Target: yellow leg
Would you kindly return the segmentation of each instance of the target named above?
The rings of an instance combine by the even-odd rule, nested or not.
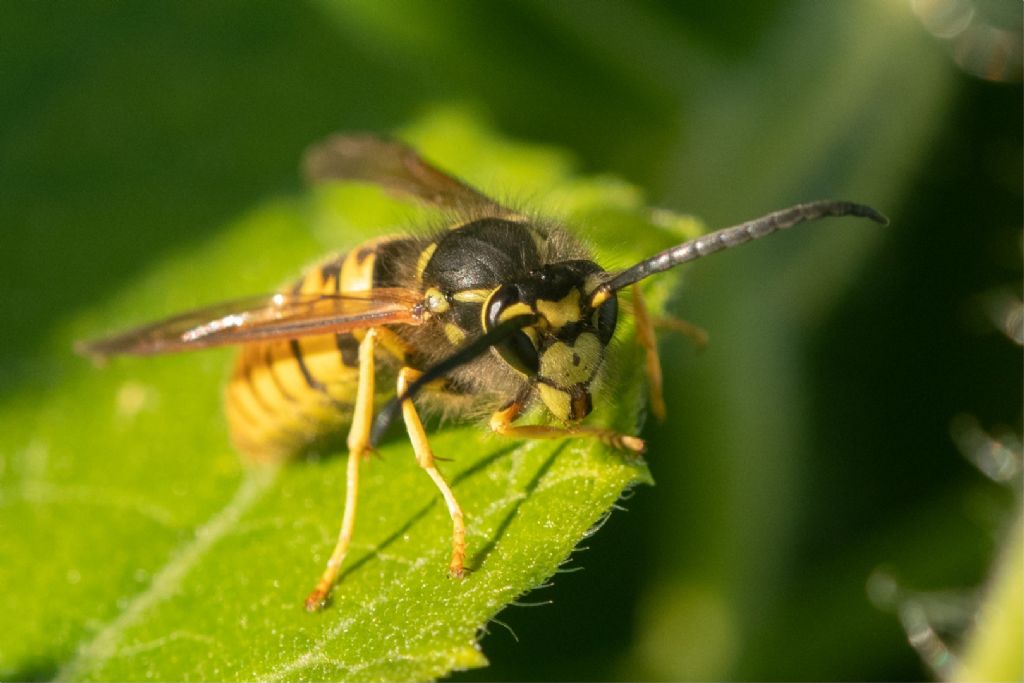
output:
[[[419,466],[425,470],[441,493],[445,501],[453,524],[452,553],[449,568],[450,575],[460,579],[465,575],[466,533],[463,513],[449,485],[435,465],[434,456],[428,442],[425,431],[412,400],[407,400],[402,403],[403,418]],[[409,384],[417,379],[422,373],[406,366],[399,373],[397,392],[399,396],[404,394]]]
[[[680,333],[689,338],[698,350],[704,348],[708,342],[708,334],[704,329],[685,320],[668,317],[651,318],[639,285],[632,285],[633,308],[637,329],[637,340],[646,352],[646,365],[645,370],[648,380],[651,408],[653,414],[660,421],[664,420],[667,412],[663,396],[663,377],[654,330],[660,328]]]
[[[645,351],[646,357],[646,369],[652,414],[660,421],[666,418],[666,408],[663,397],[663,376],[652,322],[639,286],[633,285],[632,290],[634,315],[636,323],[638,341]]]
[[[360,460],[368,453],[374,405],[374,351],[377,335],[373,328],[366,332],[359,348],[359,376],[352,423],[347,439],[348,455],[345,505],[338,540],[321,577],[316,586],[306,599],[305,606],[308,611],[316,611],[323,606],[336,580],[348,550],[354,530],[359,479]]]
[[[585,425],[578,425],[570,427],[559,427],[544,425],[511,425],[522,409],[522,404],[515,402],[509,406],[493,414],[489,422],[490,429],[496,433],[515,438],[530,438],[551,439],[575,437],[583,437],[596,438],[612,447],[637,453],[643,453],[645,449],[645,442],[638,437],[621,434],[613,431]]]
[[[703,328],[681,319],[669,317],[659,317],[652,320],[655,328],[665,329],[679,333],[689,338],[698,351],[707,346],[709,339],[707,331]]]

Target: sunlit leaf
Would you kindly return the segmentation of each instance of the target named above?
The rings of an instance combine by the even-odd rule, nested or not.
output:
[[[272,289],[316,256],[432,217],[369,188],[337,186],[266,203],[198,245],[154,266],[126,290],[84,312],[52,340],[48,390],[9,396],[0,407],[0,509],[3,521],[0,607],[10,625],[0,631],[0,674],[5,678],[103,679],[419,680],[486,663],[477,641],[491,618],[513,599],[549,580],[627,487],[651,480],[643,462],[588,441],[524,442],[493,437],[479,424],[433,428],[432,444],[468,516],[469,577],[459,582],[445,575],[451,528],[445,508],[397,429],[365,467],[355,542],[329,609],[310,615],[301,608],[337,533],[345,484],[342,448],[278,467],[249,467],[231,450],[221,416],[221,391],[230,363],[230,349],[143,359],[117,359],[100,369],[70,354],[71,340],[206,303]],[[599,257],[618,266],[699,229],[692,221],[647,213],[636,190],[617,180],[572,177],[565,153],[501,140],[459,111],[440,111],[405,132],[430,159],[506,197],[529,196],[541,208],[561,215],[595,241]],[[614,351],[615,372],[594,420],[633,433],[641,422],[644,400],[640,352],[625,321]],[[666,279],[650,291],[656,304],[665,298]]]

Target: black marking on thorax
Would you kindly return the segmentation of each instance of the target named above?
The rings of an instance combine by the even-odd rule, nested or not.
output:
[[[423,271],[423,287],[434,287],[447,296],[467,290],[490,290],[504,283],[523,279],[542,266],[542,257],[538,250],[536,229],[523,223],[493,218],[475,220],[440,237],[437,247]],[[480,304],[453,301],[447,318],[468,333],[480,332]]]
[[[423,272],[424,286],[434,286],[446,293],[472,289],[492,288],[504,282],[521,278],[540,267],[541,260],[531,227],[522,223],[492,218],[486,218],[471,222],[446,234],[439,239],[437,248]]]

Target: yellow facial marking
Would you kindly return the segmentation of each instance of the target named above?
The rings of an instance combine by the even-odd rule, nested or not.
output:
[[[422,278],[423,272],[437,248],[437,242],[431,244],[422,251],[417,261],[416,272],[417,281],[422,282]]]
[[[597,291],[591,298],[590,305],[592,308],[596,308],[611,298],[611,291],[602,289]]]
[[[562,300],[555,302],[540,300],[536,302],[537,311],[547,320],[551,327],[557,329],[569,323],[580,321],[580,290],[573,288]]]
[[[526,304],[522,302],[518,302],[505,308],[499,317],[498,323],[504,322],[517,316],[533,314],[533,310]]]
[[[602,346],[595,334],[585,333],[580,335],[572,346],[562,342],[557,342],[545,350],[540,357],[540,376],[559,386],[565,387],[590,381],[596,373],[602,360]]]
[[[534,327],[530,326],[524,328],[521,330],[530,340],[533,346],[537,349],[539,342],[539,337],[537,331]]]
[[[455,292],[453,295],[453,299],[458,302],[465,303],[483,303],[489,296],[493,290],[487,289],[468,289]]]
[[[455,324],[451,323],[446,323],[444,327],[444,333],[450,342],[455,345],[459,345],[465,340],[465,332]]]
[[[541,399],[550,412],[557,418],[563,420],[567,420],[571,412],[571,405],[569,393],[545,384],[539,384],[538,387]]]

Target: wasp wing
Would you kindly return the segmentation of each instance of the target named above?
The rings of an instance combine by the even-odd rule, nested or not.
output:
[[[370,135],[333,135],[311,146],[306,152],[304,159],[305,174],[310,181],[343,180],[362,181],[378,185],[393,193],[410,196],[443,209],[469,210],[482,215],[513,216],[513,212],[466,184],[428,163],[413,149],[399,142]]]
[[[76,352],[100,360],[116,354],[147,355],[274,339],[292,339],[310,335],[343,333],[374,326],[398,324],[417,325],[423,322],[422,296],[413,290],[398,288],[381,288],[366,292],[354,292],[335,294],[296,294],[282,293],[225,302],[175,316],[101,339],[76,344]]]

